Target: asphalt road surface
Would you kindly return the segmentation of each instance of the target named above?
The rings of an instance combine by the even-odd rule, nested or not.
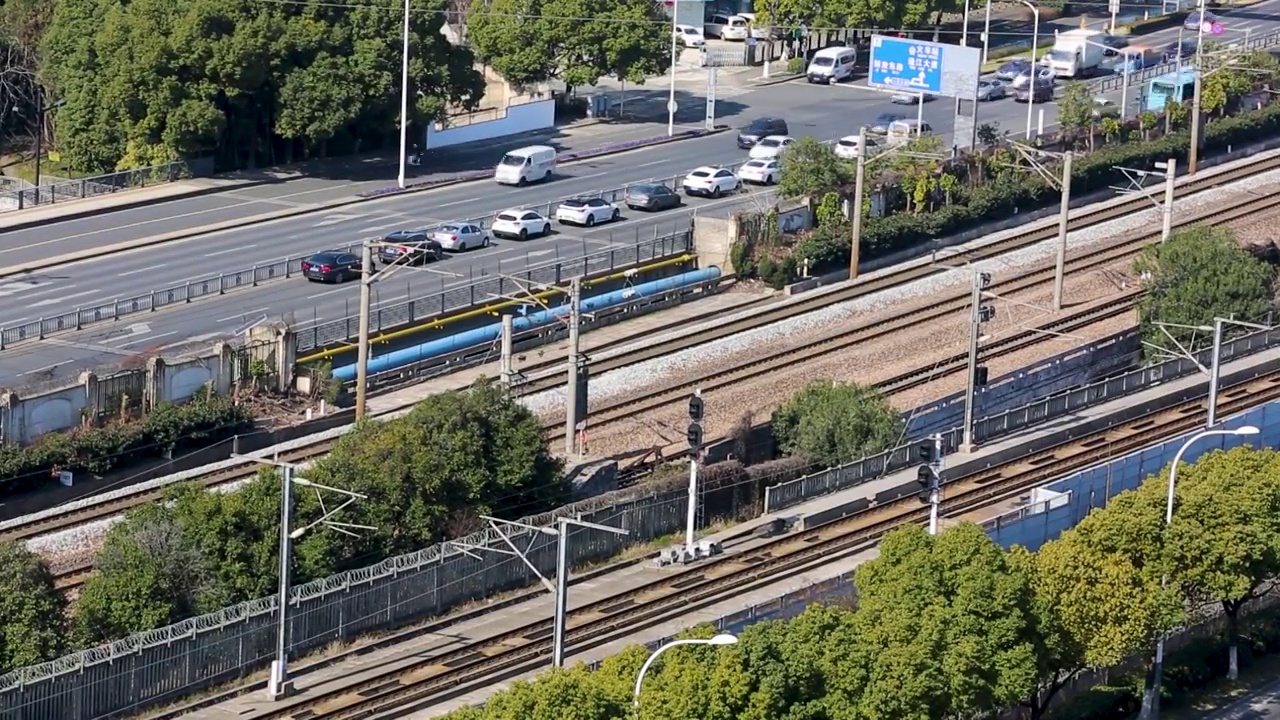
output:
[[[1257,690],[1221,709],[1209,712],[1203,716],[1204,720],[1273,720],[1280,716],[1280,681],[1276,681]]]

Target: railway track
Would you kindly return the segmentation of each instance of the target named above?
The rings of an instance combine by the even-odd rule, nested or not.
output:
[[[712,329],[686,333],[661,344],[643,347],[592,362],[592,373],[597,375],[770,324],[947,271],[947,267],[924,265],[908,268],[826,293],[817,293],[781,307],[768,308],[748,318],[722,324]],[[765,361],[785,362],[780,356],[744,365],[681,385],[679,390],[668,388],[651,396],[619,401],[592,411],[592,429],[624,417],[681,401],[694,386],[709,390],[763,374]],[[0,540],[21,541],[112,517],[157,499],[164,491],[153,488],[73,511],[0,529]],[[1056,237],[1056,228],[1041,228],[973,250],[958,251],[944,258],[951,265],[994,258]],[[1145,233],[1141,237],[1121,239],[1068,262],[1068,272],[1078,272],[1103,265],[1102,254],[1112,263],[1148,243],[1159,233]],[[1176,196],[1183,197],[1280,167],[1280,156],[1212,176],[1200,176],[1178,188]],[[888,333],[870,330],[860,335],[852,334],[839,338],[824,338],[787,351],[785,363],[793,364],[799,359],[811,359],[878,338]],[[1274,206],[1272,199],[1256,196],[1179,221],[1176,226],[1204,223],[1223,224]],[[1070,221],[1070,230],[1078,230],[1150,208],[1145,197],[1111,207],[1081,213]],[[900,329],[954,312],[967,301],[967,292],[910,314],[881,325]],[[961,370],[954,360],[890,380],[885,390],[900,391]],[[246,464],[220,470],[189,480],[205,489],[253,478],[259,468]],[[1053,272],[1042,268],[997,284],[993,290],[1009,294],[1044,282]],[[331,449],[336,440],[327,440],[279,454],[283,462],[303,463],[321,457]],[[562,386],[564,377],[549,373],[517,386],[517,397]],[[57,576],[58,587],[71,591],[85,580],[92,565],[86,562]],[[526,367],[525,372],[564,365],[562,360],[552,360]],[[682,456],[682,446],[660,454],[664,461]],[[554,437],[562,423],[544,425],[544,434]],[[983,357],[995,357],[999,347],[991,344]],[[1031,338],[1021,338],[1019,349],[1035,344]]]
[[[868,549],[894,528],[926,521],[928,510],[917,501],[912,483],[905,483],[901,497],[814,529],[780,538],[723,559],[702,564],[571,612],[566,623],[566,648],[579,652],[630,636],[637,631]],[[551,620],[536,621],[466,646],[415,658],[393,668],[308,697],[286,702],[258,719],[368,720],[399,715],[541,667],[550,655]],[[1203,396],[963,477],[945,479],[942,516],[954,517],[1017,497],[1047,481],[1097,463],[1100,458],[1114,457],[1146,447],[1154,437],[1171,437],[1204,424]],[[1221,399],[1223,417],[1280,398],[1280,369],[1228,389]]]

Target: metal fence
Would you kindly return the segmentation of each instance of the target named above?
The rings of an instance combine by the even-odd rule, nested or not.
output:
[[[168,164],[113,173],[94,177],[51,183],[20,190],[0,192],[0,212],[8,210],[19,210],[38,206],[83,199],[151,185],[170,183],[191,177],[195,174],[187,161],[176,161]]]
[[[1194,58],[1181,61],[1164,62],[1135,72],[1127,73],[1128,85],[1142,85],[1157,77],[1183,69],[1194,68]],[[1226,43],[1227,47],[1237,48],[1243,50],[1261,50],[1273,47],[1280,43],[1280,31],[1232,43]],[[1104,93],[1119,90],[1125,85],[1126,77],[1123,73],[1103,78],[1095,84],[1095,91]]]
[[[379,307],[370,312],[370,332],[378,332],[402,327],[453,311],[491,303],[525,292],[531,283],[558,284],[576,276],[596,275],[677,256],[692,251],[694,247],[692,231],[688,230],[660,236],[655,237],[639,241],[633,245],[551,262],[527,268],[519,272],[480,280],[464,287],[449,289],[418,299]],[[357,337],[359,332],[359,315],[301,328],[295,332],[296,352],[300,355]]]
[[[980,443],[1011,435],[1025,428],[1077,412],[1082,409],[1119,399],[1198,372],[1210,362],[1212,350],[1203,350],[1196,356],[1200,364],[1181,358],[1122,374],[1116,377],[1050,396],[1027,405],[975,421],[973,429],[974,441]],[[919,463],[913,455],[909,444],[876,455],[766,488],[764,505],[766,513],[778,512],[818,497],[845,490],[909,468]],[[1222,359],[1224,363],[1275,347],[1280,345],[1280,330],[1264,330],[1222,344]],[[961,444],[963,428],[953,428],[942,433],[944,448],[955,448]]]
[[[276,632],[275,596],[245,603],[170,626],[0,676],[0,717],[19,717],[30,720],[100,717],[159,703],[241,677],[268,664],[273,655]],[[446,543],[292,589],[289,631],[291,652],[296,656],[380,630],[399,627],[501,592],[533,585],[538,577],[519,559],[505,554],[507,546],[496,532],[487,529],[453,543]],[[627,529],[628,537],[588,530],[572,530],[569,563],[576,566],[613,557],[626,546],[668,535],[685,527],[687,491],[677,483],[664,490],[642,489],[619,491],[521,521],[539,528],[564,515]],[[741,514],[755,503],[753,495],[732,487],[704,489],[702,518]],[[532,530],[510,536],[542,575],[554,574],[556,564],[555,539]]]

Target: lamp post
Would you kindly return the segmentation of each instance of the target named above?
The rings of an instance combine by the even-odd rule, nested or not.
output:
[[[1166,530],[1173,520],[1177,469],[1184,455],[1190,447],[1204,438],[1223,435],[1246,436],[1257,435],[1259,431],[1258,427],[1246,425],[1232,430],[1203,430],[1193,435],[1185,441],[1176,454],[1170,467],[1166,507],[1165,524]],[[1151,685],[1144,692],[1143,705],[1140,717],[1146,720],[1155,720],[1159,717],[1160,701],[1160,693],[1165,635],[1162,633],[1157,642]],[[1162,579],[1162,587],[1167,584],[1168,578],[1166,574]]]
[[[1037,66],[1038,32],[1040,16],[1038,7],[1028,0],[1019,0],[1024,5],[1030,9],[1033,15],[1033,26],[1032,45],[1030,51],[1030,59],[1028,103],[1026,122],[1025,137],[1029,143],[1031,139],[1031,133],[1036,82],[1037,78]]]
[[[985,65],[988,61],[990,38],[989,39],[991,18],[992,0],[987,0],[985,11],[984,28],[982,36],[983,45],[982,52],[982,64]]]
[[[676,78],[676,66],[679,55],[677,18],[678,18],[678,0],[671,0],[671,13],[672,17],[671,36],[671,59],[669,73],[669,98],[667,106],[668,114],[668,136],[672,137],[674,133],[674,121],[676,110],[675,90]]]
[[[402,49],[401,107],[400,122],[400,143],[398,173],[398,187],[404,189],[406,185],[407,137],[409,94],[409,56],[410,0],[404,0],[404,7]]]
[[[1215,318],[1213,328],[1213,339],[1211,361],[1209,395],[1208,399],[1206,428],[1213,428],[1217,423],[1217,399],[1220,382],[1222,345],[1224,326],[1228,324],[1255,330],[1269,330],[1269,326],[1221,318]]]
[[[723,633],[708,639],[687,639],[671,641],[660,647],[650,655],[641,668],[638,675],[635,686],[633,703],[634,707],[639,708],[641,690],[644,677],[657,658],[669,649],[679,646],[686,645],[733,646],[738,642],[737,637],[731,634]]]

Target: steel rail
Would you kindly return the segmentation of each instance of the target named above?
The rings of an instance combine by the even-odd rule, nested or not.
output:
[[[910,491],[902,496],[808,531],[783,537],[718,561],[711,561],[572,611],[567,621],[566,646],[578,652],[623,638],[664,621],[866,550],[892,529],[926,520],[927,511]],[[509,677],[538,669],[550,654],[550,619],[537,621],[457,649],[397,662],[397,667],[314,695],[287,701],[256,719],[348,720],[379,717],[381,713],[438,702]],[[1192,400],[1106,428],[962,477],[946,479],[942,515],[952,517],[1014,498],[1045,482],[1111,457],[1148,447],[1153,437],[1171,437],[1203,425],[1203,394]],[[1280,397],[1280,370],[1272,370],[1228,389],[1222,415],[1237,413]]]
[[[709,332],[697,332],[661,345],[640,349],[593,363],[593,372],[601,373],[682,349],[677,344],[690,347],[860,297],[949,270],[935,265],[921,265],[829,292],[814,295],[717,328]],[[152,489],[110,500],[61,515],[46,517],[0,531],[0,540],[20,541],[115,516],[161,497],[163,490]],[[1030,246],[1056,236],[1056,228],[1044,227],[976,249],[959,251],[945,258],[949,263],[981,261]],[[1280,155],[1243,167],[1212,175],[1199,176],[1179,187],[1177,192],[1185,196],[1280,167]],[[1220,224],[1271,208],[1273,204],[1269,198],[1255,196],[1226,207],[1220,207],[1175,223],[1178,227],[1205,222]],[[1071,229],[1076,230],[1121,217],[1146,207],[1147,198],[1141,198],[1115,206],[1089,211],[1071,219]],[[251,478],[258,470],[257,466],[245,464],[219,470],[188,480],[202,487],[211,488]],[[324,456],[336,441],[331,439],[279,454],[283,461],[300,463]],[[552,383],[545,387],[563,386],[563,378],[534,379],[520,387],[537,387],[533,383]],[[1108,245],[1102,252],[1121,247],[1132,247],[1139,240],[1127,239]],[[1078,272],[1089,259],[1077,258],[1068,262],[1068,269]],[[678,448],[663,456],[669,459],[682,457]],[[1024,274],[1043,276],[1045,268]],[[78,566],[69,573],[82,573],[86,567]],[[1148,233],[1142,237],[1148,240],[1156,234]],[[691,317],[686,325],[699,321]]]

